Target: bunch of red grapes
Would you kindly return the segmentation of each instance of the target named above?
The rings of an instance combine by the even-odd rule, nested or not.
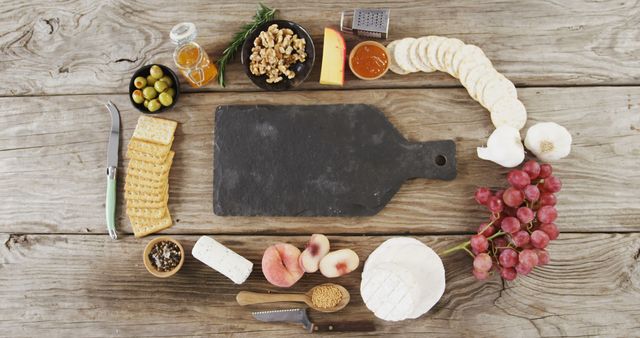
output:
[[[489,222],[481,224],[478,229],[478,234],[472,236],[468,244],[474,257],[473,267],[473,275],[480,280],[486,279],[494,269],[503,279],[511,281],[519,275],[527,275],[534,267],[548,264],[550,257],[546,249],[550,241],[558,238],[559,232],[555,222],[557,215],[555,194],[561,190],[562,182],[552,174],[552,167],[548,164],[540,164],[533,159],[524,164],[520,170],[515,169],[508,172],[507,179],[510,186],[505,190],[492,191],[484,187],[478,188],[475,194],[475,200],[491,212]],[[465,245],[464,250],[468,250]]]

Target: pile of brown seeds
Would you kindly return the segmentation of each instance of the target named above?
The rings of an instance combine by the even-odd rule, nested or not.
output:
[[[174,243],[170,241],[162,241],[155,244],[152,248],[148,256],[150,261],[156,270],[163,272],[170,271],[174,269],[179,263],[181,259],[181,253],[179,247]]]

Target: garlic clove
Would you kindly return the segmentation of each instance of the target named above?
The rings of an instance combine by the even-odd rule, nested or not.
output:
[[[533,153],[540,160],[546,162],[556,161],[569,155],[571,150],[572,136],[565,127],[553,122],[543,122],[530,127],[527,132],[524,143],[527,149]]]
[[[503,125],[495,129],[487,141],[487,147],[478,147],[477,150],[478,157],[482,159],[491,161],[504,167],[511,168],[517,166],[523,161],[525,156],[524,149],[518,129],[505,125]]]

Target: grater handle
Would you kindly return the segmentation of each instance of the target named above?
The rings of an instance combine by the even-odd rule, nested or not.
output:
[[[342,11],[341,13],[340,26],[340,30],[343,32],[349,33],[353,34],[353,29],[350,27],[345,26],[345,19],[347,18],[351,18],[351,22],[353,23],[353,21],[354,13],[349,11]]]

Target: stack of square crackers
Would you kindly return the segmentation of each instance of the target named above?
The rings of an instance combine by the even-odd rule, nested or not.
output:
[[[171,149],[177,122],[169,120],[144,116],[140,116],[132,138],[128,144],[126,156],[130,160],[126,171],[125,186],[126,213],[129,218],[135,237],[141,237],[167,228],[172,225],[172,220],[167,206],[168,202],[168,178],[173,159],[175,153]]]

